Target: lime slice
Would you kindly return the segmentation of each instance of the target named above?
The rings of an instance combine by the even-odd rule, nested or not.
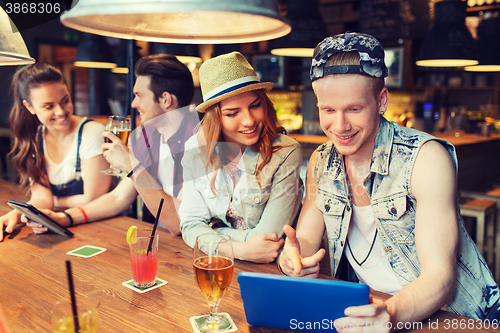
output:
[[[133,244],[137,243],[137,227],[135,226],[131,226],[128,230],[126,235],[126,239],[128,244]]]

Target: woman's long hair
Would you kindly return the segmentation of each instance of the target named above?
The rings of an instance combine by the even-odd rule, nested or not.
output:
[[[217,152],[218,142],[224,142],[222,130],[222,114],[219,102],[207,109],[200,126],[198,138],[200,149],[200,155],[205,165],[205,169],[207,173],[218,170],[221,166],[221,157]],[[260,186],[259,176],[260,172],[270,160],[273,153],[284,147],[282,146],[273,146],[272,142],[279,133],[285,133],[285,129],[281,126],[278,127],[276,111],[273,104],[263,89],[253,91],[260,97],[264,110],[264,120],[262,129],[258,141],[250,149],[261,154],[263,160],[257,168],[256,173],[256,179]],[[216,172],[211,180],[211,189],[214,194],[217,192],[215,188]]]
[[[13,154],[13,159],[20,175],[20,183],[24,185],[37,182],[47,187],[50,187],[43,156],[36,138],[38,126],[41,124],[36,115],[31,114],[27,108],[23,105],[23,99],[31,105],[30,94],[31,89],[37,88],[46,83],[55,83],[59,82],[64,83],[63,77],[61,73],[57,68],[45,63],[37,63],[35,64],[21,67],[14,75],[11,85],[11,90],[14,100],[14,104],[11,110],[9,118],[10,122],[10,127],[15,137],[14,146],[9,154]]]

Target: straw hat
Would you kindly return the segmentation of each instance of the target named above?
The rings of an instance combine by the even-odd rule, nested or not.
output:
[[[206,112],[207,108],[225,99],[245,92],[263,89],[270,91],[274,84],[270,82],[260,82],[253,68],[241,53],[237,52],[231,52],[208,60],[202,64],[199,70],[200,83],[204,102],[197,106],[196,110],[200,112]]]

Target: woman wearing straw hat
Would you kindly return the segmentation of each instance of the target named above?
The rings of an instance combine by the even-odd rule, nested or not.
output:
[[[256,262],[270,262],[275,259],[283,243],[283,226],[292,224],[300,207],[302,196],[302,184],[300,180],[300,169],[302,161],[301,147],[296,141],[281,133],[285,130],[277,124],[276,110],[265,92],[274,87],[272,83],[260,82],[254,70],[241,53],[233,52],[206,61],[200,68],[199,73],[204,102],[197,106],[197,110],[205,114],[197,133],[186,142],[186,151],[182,162],[184,170],[183,198],[179,211],[183,240],[193,248],[197,236],[215,230],[232,237],[235,258]]]

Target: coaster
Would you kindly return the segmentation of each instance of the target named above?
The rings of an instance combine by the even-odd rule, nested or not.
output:
[[[140,293],[144,293],[160,287],[166,285],[168,282],[162,279],[158,278],[156,280],[156,284],[150,287],[146,288],[139,288],[134,286],[133,281],[134,280],[130,280],[122,283],[122,285],[136,292]]]
[[[219,313],[219,315],[223,317],[223,321],[227,322],[228,328],[226,329],[219,330],[216,332],[220,333],[224,333],[235,332],[238,330],[232,319],[228,313]],[[207,331],[201,331],[199,327],[198,320],[199,319],[206,316],[207,315],[203,315],[201,316],[196,316],[192,317],[189,319],[191,323],[194,333],[203,333]]]
[[[90,245],[86,245],[71,251],[67,252],[66,254],[85,258],[89,258],[101,253],[107,250],[106,248],[99,247]]]

